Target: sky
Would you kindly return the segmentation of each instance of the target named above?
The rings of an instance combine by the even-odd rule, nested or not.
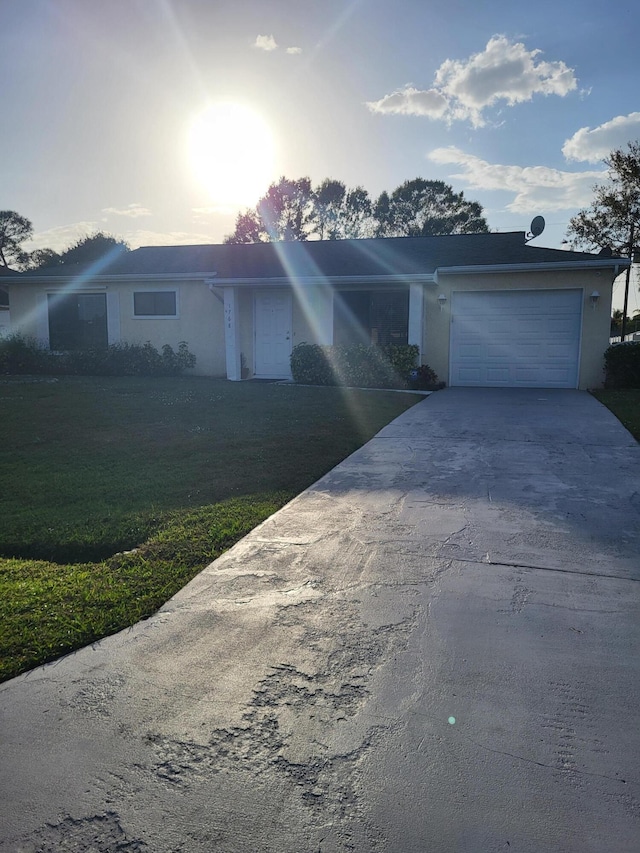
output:
[[[0,207],[24,214],[34,224],[34,239],[24,247],[62,249],[78,238],[100,229],[128,241],[131,246],[217,242],[233,231],[237,211],[253,205],[272,180],[309,176],[315,185],[329,177],[367,189],[373,198],[414,177],[443,180],[483,206],[491,230],[527,231],[534,216],[543,215],[547,229],[533,244],[560,247],[571,215],[591,202],[593,185],[606,177],[603,156],[640,138],[640,55],[637,47],[640,7],[634,0],[539,0],[524,4],[506,0],[225,0],[0,0],[0,116]]]

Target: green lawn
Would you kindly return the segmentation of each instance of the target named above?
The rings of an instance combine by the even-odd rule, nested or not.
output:
[[[591,392],[597,399],[609,408],[638,441],[640,441],[640,389],[623,389],[619,390],[599,390]]]
[[[0,382],[0,679],[12,676],[129,625],[149,615],[215,557],[375,434],[380,428],[420,399],[414,395],[259,383],[236,383],[200,378],[96,378],[76,377],[31,381],[13,377]]]

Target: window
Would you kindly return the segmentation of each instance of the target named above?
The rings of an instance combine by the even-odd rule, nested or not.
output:
[[[103,349],[108,347],[106,293],[80,293],[70,294],[48,294],[48,312],[50,348],[58,351],[89,349]]]
[[[406,345],[408,340],[408,328],[409,294],[407,289],[396,291],[342,291],[336,293],[334,303],[334,343],[340,345],[356,343],[364,343],[384,346],[391,344]]]
[[[175,316],[177,315],[176,291],[142,291],[140,292],[134,292],[134,316],[138,317]]]

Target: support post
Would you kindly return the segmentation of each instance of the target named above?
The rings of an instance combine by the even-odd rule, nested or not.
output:
[[[631,269],[634,257],[635,227],[634,221],[632,218],[630,225],[629,252],[630,256],[630,263],[626,270],[625,283],[624,305],[623,310],[621,332],[621,342],[624,342],[626,334],[626,326],[630,280]]]
[[[241,381],[241,361],[239,316],[238,295],[236,289],[232,287],[224,287],[224,314],[225,348],[227,379],[237,381]]]
[[[408,344],[413,345],[417,345],[419,350],[418,357],[418,364],[422,364],[423,346],[423,327],[424,305],[424,289],[422,284],[411,284],[409,291],[409,307],[408,330]]]

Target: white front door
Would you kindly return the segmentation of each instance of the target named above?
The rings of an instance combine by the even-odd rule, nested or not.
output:
[[[292,313],[292,300],[290,291],[269,290],[255,294],[255,367],[254,374],[257,378],[284,379],[291,378],[290,359],[292,347],[291,339]]]
[[[581,330],[582,290],[570,290],[454,292],[452,298],[450,365],[450,384],[454,386],[577,388]]]

